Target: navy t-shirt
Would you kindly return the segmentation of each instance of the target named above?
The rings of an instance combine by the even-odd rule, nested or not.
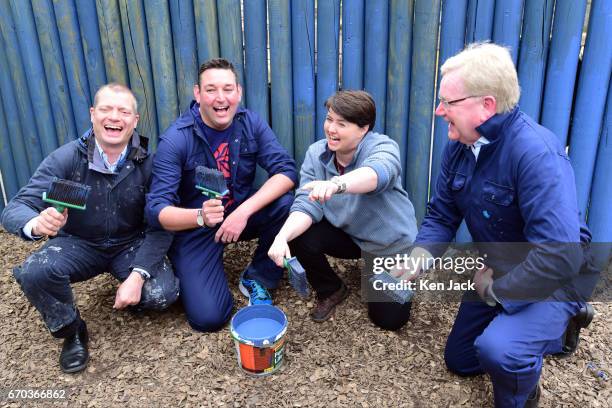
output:
[[[217,164],[217,169],[223,173],[224,175],[229,192],[224,198],[224,205],[228,208],[233,202],[233,198],[231,180],[231,175],[229,155],[229,139],[232,134],[234,126],[233,122],[229,127],[221,131],[211,128],[203,122],[199,109],[200,105],[196,103],[192,107],[191,111],[195,119],[195,122],[205,136],[210,146]]]

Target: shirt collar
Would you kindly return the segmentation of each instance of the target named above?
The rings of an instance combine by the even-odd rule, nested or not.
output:
[[[470,146],[470,149],[474,155],[477,161],[480,150],[481,147],[491,142],[486,138],[482,136],[474,143],[474,144]]]
[[[190,106],[190,110],[192,115],[194,119],[194,124],[198,126],[199,126],[202,131],[204,130],[204,125],[205,125],[201,117],[201,114],[199,109],[200,107],[199,103],[195,102]]]
[[[95,146],[96,144],[96,150],[103,163],[105,168],[114,174],[121,163],[122,164],[127,155],[128,147],[127,143],[117,160],[114,164],[110,164],[107,154],[103,150],[97,141],[94,136]],[[95,163],[95,158],[94,161]]]

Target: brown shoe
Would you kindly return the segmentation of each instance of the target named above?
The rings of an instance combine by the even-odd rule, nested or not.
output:
[[[328,297],[324,299],[317,299],[317,301],[314,309],[311,313],[311,317],[313,321],[318,322],[323,322],[329,319],[333,314],[336,306],[346,299],[349,295],[349,291],[346,285],[343,282],[342,287]]]

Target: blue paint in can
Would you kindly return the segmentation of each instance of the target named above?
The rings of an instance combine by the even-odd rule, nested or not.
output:
[[[284,345],[284,336],[286,332],[288,323],[286,316],[279,308],[271,305],[252,305],[239,310],[233,317],[230,324],[232,337],[235,341],[237,356],[239,365],[246,373],[259,376],[271,374],[280,368],[283,359]]]

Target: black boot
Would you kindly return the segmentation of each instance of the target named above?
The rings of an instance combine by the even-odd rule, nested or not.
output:
[[[531,393],[528,398],[524,406],[524,408],[537,408],[539,403],[539,401],[541,394],[541,389],[539,383],[538,383],[535,388]]]
[[[588,302],[574,317],[570,319],[564,337],[564,344],[561,352],[555,355],[559,357],[566,357],[574,353],[578,346],[580,330],[587,327],[591,322],[594,316],[594,309]]]
[[[89,359],[89,355],[87,346],[88,340],[88,334],[85,322],[81,320],[81,323],[75,334],[65,339],[59,359],[61,370],[66,373],[75,373],[84,370],[86,367]]]

